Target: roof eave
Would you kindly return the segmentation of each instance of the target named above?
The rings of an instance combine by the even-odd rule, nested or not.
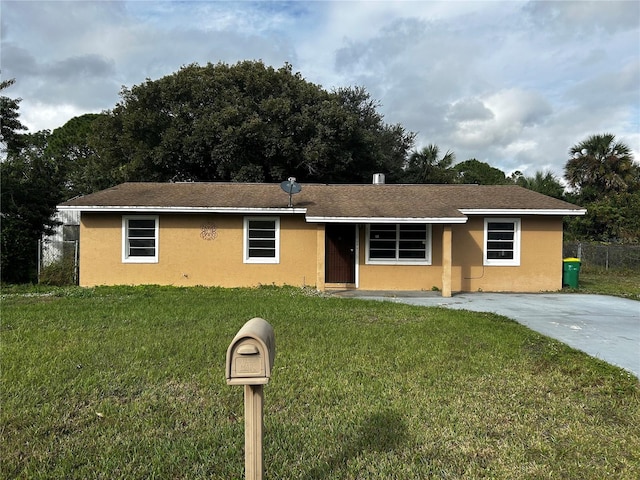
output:
[[[458,210],[465,215],[533,215],[556,216],[578,216],[585,215],[588,211],[585,209],[521,209],[492,209],[488,208],[476,209],[468,209],[465,208]]]
[[[215,213],[248,214],[306,214],[307,208],[285,207],[278,207],[274,208],[264,207],[174,207],[152,206],[81,206],[59,205],[57,209],[63,211],[99,212],[104,213],[133,212],[146,213]]]
[[[457,223],[461,224],[467,222],[467,217],[380,217],[349,217],[327,216],[307,216],[306,219],[308,223],[368,223],[372,224],[391,223],[417,224],[421,223],[428,224],[446,224]]]
[[[417,223],[450,224],[455,223],[462,224],[467,222],[467,215],[532,215],[555,216],[582,216],[587,213],[587,209],[518,209],[464,208],[459,210],[461,214],[466,216],[454,217],[392,217],[322,216],[312,215],[306,216],[306,220],[311,223]],[[151,213],[217,213],[240,214],[307,214],[307,208],[293,207],[196,207],[136,206],[132,205],[126,206],[60,205],[56,208],[61,211],[75,211],[109,213],[128,212]]]

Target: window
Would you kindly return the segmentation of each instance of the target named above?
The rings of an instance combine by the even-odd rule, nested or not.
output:
[[[431,265],[431,226],[426,224],[369,224],[367,230],[367,264],[414,264]]]
[[[279,233],[280,221],[278,217],[246,217],[244,221],[244,263],[279,263]]]
[[[123,257],[122,261],[126,263],[158,263],[158,216],[125,216],[123,219]]]
[[[63,237],[63,241],[75,241],[79,240],[79,236],[80,226],[78,225],[63,225],[62,227]]]
[[[484,265],[491,266],[520,266],[520,219],[505,219],[485,219],[485,232]]]

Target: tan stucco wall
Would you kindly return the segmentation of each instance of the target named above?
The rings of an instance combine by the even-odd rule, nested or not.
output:
[[[253,286],[264,284],[311,286],[324,290],[324,225],[307,224],[302,216],[280,216],[280,264],[243,264],[243,215],[160,215],[159,262],[154,264],[122,263],[122,214],[83,213],[81,221],[80,284],[84,286],[125,284],[200,285],[213,285],[226,287]],[[468,223],[451,225],[451,291],[501,291],[524,292],[552,291],[562,288],[562,217],[523,216],[521,220],[521,266],[483,267],[484,217],[470,217]],[[358,288],[365,290],[430,290],[443,288],[443,225],[432,225],[432,265],[369,265],[365,264],[366,246],[366,227],[359,227],[359,243]],[[200,236],[204,224],[215,224],[217,236],[214,240],[205,240]]]
[[[562,256],[563,226],[562,217],[521,216],[521,250],[520,266],[483,266],[484,217],[470,217],[466,225],[453,225],[453,243],[454,243],[452,285],[453,291],[534,292],[559,290],[562,286]]]
[[[159,262],[154,264],[122,263],[122,214],[99,214],[83,213],[81,223],[80,284],[84,286],[126,284],[153,284],[187,286],[198,285],[233,287],[264,284],[314,286],[316,282],[317,261],[316,244],[318,227],[305,223],[303,216],[280,216],[280,264],[243,264],[243,216],[207,215],[159,215]],[[201,238],[202,225],[215,224],[217,236],[212,241]]]
[[[497,292],[534,292],[559,290],[562,286],[562,217],[522,216],[521,221],[521,257],[520,266],[483,266],[484,217],[470,217],[466,224],[457,224],[452,226],[452,244],[451,287],[452,292],[492,291]],[[443,268],[442,255],[443,225],[432,225],[432,266],[407,266],[365,265],[365,228],[360,229],[359,288],[366,290],[430,290],[434,287],[443,290]]]

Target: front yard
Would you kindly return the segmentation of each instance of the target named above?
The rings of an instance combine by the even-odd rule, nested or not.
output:
[[[268,479],[579,478],[640,478],[640,386],[637,378],[496,315],[326,297],[314,292],[292,288],[224,289],[210,288],[117,287],[111,288],[5,290],[2,300],[0,396],[0,478],[130,479],[134,478],[235,479],[243,477],[243,389],[224,383],[225,349],[241,325],[256,315],[268,320],[275,328],[277,349],[273,376],[265,391],[265,466]]]

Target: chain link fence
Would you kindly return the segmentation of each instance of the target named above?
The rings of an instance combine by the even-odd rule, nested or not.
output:
[[[570,257],[581,258],[583,268],[599,270],[629,270],[640,271],[640,245],[616,245],[596,244],[581,242],[570,242],[564,244],[563,253],[564,258]]]
[[[43,239],[38,242],[38,283],[54,285],[78,285],[79,248],[79,240],[59,240]]]

